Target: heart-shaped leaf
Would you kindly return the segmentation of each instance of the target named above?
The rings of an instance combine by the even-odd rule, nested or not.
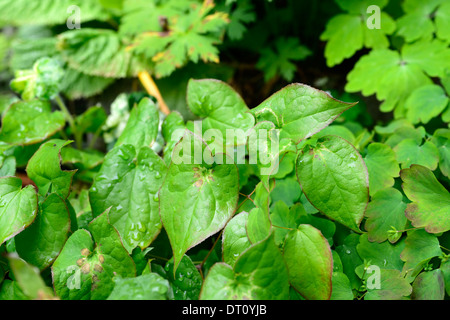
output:
[[[159,214],[159,204],[158,191],[162,183],[166,169],[164,161],[149,147],[142,147],[138,152],[133,145],[126,144],[115,147],[107,154],[90,190],[89,196],[93,214],[95,218],[110,207],[110,223],[117,229],[123,240],[125,248],[131,253],[137,245],[144,249],[156,238],[162,227]]]
[[[80,300],[84,300],[88,299],[97,300],[106,299],[110,294],[114,287],[114,279],[117,277],[135,277],[136,273],[136,267],[132,259],[123,246],[119,235],[117,231],[110,223],[108,217],[108,211],[106,211],[90,223],[89,228],[95,241],[95,245],[90,233],[84,229],[80,229],[73,233],[66,243],[60,254],[52,266],[52,275],[55,292],[61,299]]]
[[[170,165],[164,182],[160,190],[160,213],[163,225],[168,235],[173,251],[175,271],[184,253],[189,249],[223,228],[234,212],[238,201],[239,179],[237,168],[234,164],[208,164],[200,157],[206,154],[208,159],[212,157],[206,146],[199,139],[188,133],[175,147],[171,165]],[[174,155],[182,151],[186,161],[179,164],[174,163]],[[191,153],[193,147],[195,153]]]
[[[249,111],[254,115],[258,122],[265,121],[270,121],[274,123],[277,128],[281,129],[280,139],[289,138],[297,143],[311,136],[326,127],[343,112],[357,103],[346,103],[335,99],[325,92],[306,85],[296,83],[287,86],[274,94],[263,102],[258,106]]]
[[[224,230],[222,237],[222,243],[223,261],[232,267],[234,266],[235,262],[238,258],[245,250],[251,246],[251,243],[247,236],[246,227],[248,219],[248,212],[241,212],[232,218],[227,224]]]
[[[46,198],[39,206],[39,212],[33,224],[15,237],[15,241],[16,249],[20,256],[28,262],[42,270],[48,267],[56,259],[63,247],[68,237],[68,233],[70,229],[70,219],[68,210],[64,200],[54,193]]]
[[[30,185],[22,189],[22,180],[15,177],[7,177],[3,178],[0,178],[0,244],[16,235],[33,222],[36,216],[38,207],[38,202],[36,193],[34,187]]]
[[[221,131],[223,138],[225,138],[227,133],[227,129],[239,129],[245,132],[254,125],[254,119],[244,101],[234,89],[224,82],[217,80],[208,79],[196,80],[192,79],[188,82],[187,93],[187,102],[190,109],[194,114],[203,118],[202,123],[202,133],[209,129],[217,129]],[[238,138],[237,144],[241,144],[245,143],[246,138],[245,134]]]
[[[331,251],[328,243],[320,231],[310,225],[302,224],[295,230],[293,230],[287,234],[284,245],[284,256],[288,270],[290,283],[301,295],[307,299],[316,300],[329,300],[331,295],[333,263]]]
[[[281,253],[274,242],[273,236],[271,236],[260,242],[255,244],[245,251],[238,259],[233,268],[224,263],[216,263],[210,270],[203,285],[200,299],[207,300],[246,300],[250,299],[259,300],[280,300],[289,298],[289,287],[287,270]]]
[[[358,151],[350,144],[342,138],[335,136],[325,136],[317,141],[316,146],[307,145],[298,154],[296,170],[298,179],[303,190],[308,199],[317,209],[330,218],[339,222],[355,231],[359,231],[359,225],[364,215],[369,198],[369,185],[367,169]]]
[[[153,101],[148,98],[143,98],[139,103],[139,104],[133,107],[126,125],[121,135],[116,143],[116,146],[123,144],[131,144],[137,149],[144,146],[151,147],[155,141],[158,133],[159,125],[159,111]]]

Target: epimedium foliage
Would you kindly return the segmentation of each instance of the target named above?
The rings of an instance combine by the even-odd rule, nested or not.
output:
[[[447,189],[449,170],[449,129],[440,129],[430,132],[403,119],[376,128],[371,132],[354,122],[355,103],[346,103],[310,86],[294,83],[273,94],[251,110],[235,90],[224,82],[211,79],[190,80],[187,89],[187,104],[202,121],[185,121],[177,111],[165,116],[152,99],[142,96],[123,100],[132,105],[127,121],[111,140],[107,154],[83,146],[85,135],[109,130],[103,108],[95,106],[75,117],[69,113],[59,94],[60,65],[46,58],[36,62],[28,77],[18,73],[11,86],[23,98],[11,103],[4,113],[1,126],[0,233],[2,257],[0,261],[0,299],[369,299],[444,299],[449,290],[450,194]],[[256,142],[246,135],[224,145],[214,136],[206,136],[211,128],[225,137],[228,130],[262,130],[267,134]],[[13,175],[23,165],[33,185],[22,186],[22,181]],[[267,150],[271,165],[260,156],[252,158],[252,151]],[[237,151],[241,146],[245,157]],[[52,110],[52,103],[61,110]]]
[[[450,91],[449,4],[442,0],[427,1],[405,0],[397,9],[395,1],[333,1],[342,12],[324,22],[321,40],[326,41],[324,56],[330,68],[366,50],[347,77],[345,91],[377,96],[382,112],[393,112],[394,121],[366,128],[361,104],[344,102],[358,99],[351,95],[330,94],[303,84],[289,84],[251,109],[229,84],[204,77],[199,61],[217,63],[222,50],[237,47],[255,53],[255,68],[262,70],[267,84],[280,77],[290,82],[297,70],[295,63],[313,55],[295,35],[277,33],[284,24],[297,26],[301,19],[265,0],[257,9],[251,0],[197,1],[90,0],[86,1],[0,1],[0,26],[11,25],[18,27],[12,38],[0,35],[0,69],[9,68],[15,75],[9,86],[18,95],[0,99],[2,121],[0,131],[0,299],[298,299],[343,300],[448,299],[450,292],[450,207],[449,182],[450,164],[449,97]],[[94,96],[119,79],[138,77],[147,89],[149,74],[159,79],[158,84],[172,110],[183,110],[177,105],[181,99],[198,122],[175,111],[168,113],[155,93],[156,101],[140,92],[118,94],[108,114],[101,105],[92,106],[74,116],[62,100]],[[81,10],[82,29],[67,30],[66,23],[76,23],[76,8]],[[288,1],[290,8],[311,8],[299,1]],[[229,130],[241,133],[231,141],[223,141]],[[94,147],[101,137],[107,145],[103,152]],[[261,139],[253,139],[250,132],[268,133]],[[217,65],[217,78],[228,72]],[[24,168],[29,182],[20,180]]]

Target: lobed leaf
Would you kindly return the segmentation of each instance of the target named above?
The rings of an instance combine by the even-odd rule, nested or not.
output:
[[[412,202],[408,204],[405,212],[407,217],[415,228],[425,228],[426,231],[432,233],[438,233],[450,230],[450,218],[449,214],[450,208],[450,193],[439,182],[431,171],[425,167],[418,165],[412,165],[411,168],[402,170],[400,175],[403,181],[402,188],[406,195]]]

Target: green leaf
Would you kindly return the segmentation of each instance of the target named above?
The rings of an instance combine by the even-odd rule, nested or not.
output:
[[[44,281],[41,277],[39,271],[36,267],[30,265],[22,259],[15,254],[10,254],[8,257],[10,267],[13,273],[18,285],[24,294],[31,299],[48,300],[54,298],[53,293],[51,288],[47,286]]]
[[[429,16],[431,12],[425,13],[417,10],[403,16],[398,19],[397,24],[398,28],[396,33],[399,35],[404,37],[407,42],[412,42],[423,38],[429,40],[431,39],[435,28]]]
[[[172,154],[172,162],[168,169],[167,175],[159,193],[160,201],[160,214],[164,227],[167,232],[172,247],[174,258],[175,270],[186,251],[223,228],[234,212],[237,204],[239,187],[238,183],[239,179],[237,168],[234,164],[224,164],[220,165],[216,163],[209,164],[198,160],[199,151],[205,156],[211,158],[210,152],[201,141],[187,133],[174,149],[174,154],[178,154],[182,151],[186,161],[176,164]],[[194,154],[190,153],[192,146],[199,149]]]
[[[365,158],[364,156],[364,161],[367,167],[369,178],[369,187],[370,195],[372,196],[382,189],[394,186],[394,178],[399,176],[400,169],[396,159],[395,152],[386,144],[376,142],[369,144]]]
[[[249,212],[246,226],[248,238],[252,244],[259,242],[266,238],[270,235],[272,226],[271,223],[268,212],[260,208],[254,208]]]
[[[101,127],[105,122],[107,118],[107,114],[102,106],[94,106],[89,108],[84,112],[80,115],[75,118],[76,127],[79,132],[87,133],[88,132],[92,133],[96,133]]]
[[[180,113],[176,111],[172,111],[164,120],[161,127],[161,131],[166,144],[164,148],[164,159],[167,165],[171,162],[171,157],[174,146],[178,143],[185,133],[185,129],[186,127],[183,118]]]
[[[79,72],[92,76],[111,78],[123,78],[129,76],[136,76],[139,69],[143,70],[143,66],[126,48],[118,34],[111,30],[103,29],[83,28],[78,30],[72,30],[64,32],[58,35],[58,47],[65,62],[67,62],[69,67]]]
[[[412,164],[411,168],[402,170],[401,175],[403,182],[402,186],[405,194],[412,202],[408,204],[405,212],[406,216],[411,222],[414,227],[419,228],[424,227],[427,232],[434,233],[444,232],[450,230],[450,218],[448,214],[450,207],[450,194],[445,188],[436,178],[430,170],[422,166]]]
[[[351,283],[352,289],[358,289],[361,285],[361,281],[359,277],[355,274],[355,268],[362,264],[363,262],[358,253],[356,247],[359,243],[359,235],[355,234],[349,234],[344,240],[343,244],[336,247],[336,253],[337,251],[342,262],[344,272],[347,276]]]
[[[444,275],[440,269],[438,269],[428,272],[423,272],[417,276],[413,283],[412,287],[412,291],[411,298],[414,300],[444,300],[445,294],[445,288]]]
[[[137,150],[141,147],[151,147],[154,143],[158,134],[159,122],[159,111],[154,102],[148,98],[143,98],[138,104],[132,108],[130,115],[125,128],[116,143],[116,146],[124,144],[128,144],[133,145]]]
[[[16,172],[16,160],[14,156],[7,156],[3,161],[3,162],[0,167],[0,177],[13,176],[15,176]]]
[[[74,5],[79,8],[79,17],[83,23],[92,20],[105,20],[109,17],[104,11],[98,1],[94,0],[44,0],[33,3],[25,0],[19,0],[12,2],[8,0],[0,0],[0,19],[3,23],[17,25],[47,25],[64,24],[68,20],[72,21],[74,14],[78,11],[74,10],[67,10]]]
[[[367,220],[365,223],[365,228],[368,232],[369,241],[375,241],[380,243],[388,239],[390,243],[394,243],[399,239],[403,232],[396,232],[392,237],[391,235],[393,228],[396,230],[402,230],[405,228],[407,220],[405,213],[407,205],[403,200],[403,196],[401,192],[393,188],[387,188],[379,191],[372,196],[371,202],[369,202],[366,213]]]
[[[108,300],[169,300],[170,296],[170,289],[169,282],[156,273],[149,273],[151,274],[142,275],[135,278],[128,278],[124,279],[120,278],[117,279],[113,290],[107,299]]]
[[[252,245],[248,238],[247,233],[246,227],[248,218],[248,212],[241,212],[233,217],[227,224],[223,231],[222,240],[223,261],[230,266],[234,267],[236,261],[241,254]]]
[[[395,117],[401,117],[404,113],[403,105],[413,90],[420,87],[431,83],[431,81],[425,73],[427,62],[424,62],[416,49],[417,44],[412,44],[403,46],[402,55],[395,51],[384,49],[372,50],[370,53],[360,58],[351,72],[347,75],[347,83],[344,89],[348,92],[356,92],[361,91],[364,96],[369,96],[375,94],[377,99],[383,102],[380,107],[380,111],[387,112],[396,109]],[[421,50],[426,50],[428,59],[431,50],[421,48]],[[445,65],[445,61],[439,62],[440,66]],[[412,51],[409,46],[415,46]]]
[[[59,62],[59,61],[44,56],[35,62],[32,70],[20,70],[15,73],[15,78],[10,82],[11,89],[22,95],[22,100],[31,100],[35,98],[49,100],[54,98],[59,93],[61,80],[64,74]]]
[[[359,225],[364,215],[369,199],[369,194],[368,190],[369,186],[367,169],[360,155],[354,148],[354,147],[343,139],[336,136],[327,136],[318,140],[316,147],[306,146],[298,154],[296,171],[301,187],[310,202],[324,214],[330,218],[339,222],[353,230],[359,231]]]
[[[436,146],[430,141],[426,141],[422,144],[418,143],[413,139],[405,139],[398,144],[394,149],[396,153],[398,162],[400,162],[403,169],[408,168],[414,164],[423,166],[428,168],[431,170],[435,170],[437,167],[439,159],[439,152]]]
[[[448,295],[450,291],[450,261],[448,260],[446,261],[441,263],[440,269],[442,272],[444,278],[445,286],[445,290],[447,294]]]
[[[7,279],[1,284],[0,289],[0,300],[30,300],[30,298],[24,294],[22,290],[20,288],[17,281],[12,281]]]
[[[136,268],[134,262],[122,245],[120,237],[116,230],[110,223],[108,217],[108,211],[106,211],[89,224],[89,228],[95,240],[96,245],[94,248],[94,243],[89,232],[83,229],[79,229],[71,235],[60,254],[52,266],[52,273],[55,292],[62,300],[85,300],[87,299],[98,300],[106,299],[111,293],[114,287],[114,280],[120,277],[124,278],[136,276]]]
[[[63,128],[65,123],[65,118],[63,113],[58,111],[51,112],[51,107],[49,103],[45,101],[35,100],[30,101],[20,101],[13,104],[5,111],[2,120],[2,126],[0,132],[0,140],[15,145],[27,145],[41,142]]]
[[[407,110],[407,117],[410,122],[414,124],[421,123],[425,124],[442,113],[449,103],[449,99],[446,95],[444,89],[438,85],[432,84],[430,85],[426,85],[413,91],[406,101],[405,106]]]
[[[291,61],[296,61],[303,60],[313,53],[306,47],[300,44],[299,38],[289,37],[277,37],[273,47],[269,47],[262,49],[260,58],[259,59],[255,66],[264,72],[264,78],[266,82],[280,74],[286,80],[291,82],[294,77],[294,75],[297,70],[296,65]]]
[[[355,140],[356,140],[355,136],[351,130],[350,130],[346,127],[342,125],[338,125],[332,124],[314,135],[312,139],[318,138],[317,139],[322,137],[326,135],[335,135],[340,137],[346,140],[352,144],[355,145]],[[353,109],[348,110],[352,112]]]
[[[364,300],[399,300],[410,295],[412,291],[411,287],[406,279],[402,277],[400,271],[396,270],[384,269],[380,269],[380,283],[379,288],[368,288],[366,295],[364,296]],[[370,274],[365,276],[370,277]]]
[[[0,178],[0,244],[13,237],[19,233],[32,223],[36,216],[38,208],[37,200],[37,196],[33,186],[29,185],[22,189],[22,180],[15,177],[6,177],[4,178]]]
[[[274,242],[273,235],[249,248],[238,258],[233,268],[224,263],[216,263],[210,270],[204,282],[200,296],[200,300],[246,300],[250,299],[257,300],[281,300],[289,298],[289,286],[287,269],[281,253]]]
[[[162,227],[159,214],[158,192],[167,169],[162,159],[151,149],[147,147],[143,147],[137,151],[133,145],[123,144],[114,148],[107,154],[90,190],[89,196],[94,218],[111,207],[109,215],[111,223],[117,230],[122,238],[126,249],[130,252],[138,245],[143,249],[150,245],[159,233]]]
[[[284,242],[286,236],[291,229],[296,229],[300,223],[301,219],[307,215],[304,208],[301,204],[297,204],[289,209],[289,207],[281,200],[276,202],[274,206],[271,209],[270,221],[272,222],[273,227],[274,237],[276,244],[281,246]]]
[[[227,27],[227,34],[230,39],[234,41],[242,39],[246,29],[245,23],[250,23],[256,21],[256,13],[254,7],[250,2],[247,1],[243,2],[238,2],[236,8],[231,12],[230,17],[230,21]]]
[[[287,265],[289,276],[289,281],[294,288],[304,297],[311,300],[326,300],[330,299],[331,293],[333,264],[331,251],[328,243],[320,231],[310,225],[302,224],[297,229],[292,231],[287,234],[284,245],[284,257]]]
[[[65,203],[56,193],[51,193],[39,207],[39,211],[35,220],[29,227],[15,237],[15,242],[17,253],[28,262],[42,270],[50,266],[59,254],[63,247],[68,237],[68,233],[70,229],[70,222],[69,213]]]
[[[211,3],[190,2],[188,6],[186,2],[180,2],[181,9],[167,12],[169,15],[162,14],[170,20],[170,27],[169,31],[162,29],[163,26],[157,25],[155,20],[159,19],[161,11],[155,10],[154,5],[150,5],[148,9],[152,11],[149,15],[154,17],[154,22],[148,25],[149,28],[157,27],[149,32],[144,32],[136,37],[132,47],[135,52],[151,59],[155,64],[155,73],[158,78],[170,75],[175,69],[184,65],[189,61],[196,63],[201,60],[204,62],[219,62],[219,51],[215,45],[222,43],[222,36],[229,21],[228,16],[225,12],[217,11],[211,12],[215,6]],[[149,18],[148,16],[144,18],[144,23],[148,24]],[[173,4],[166,5],[170,11]]]
[[[392,244],[386,241],[381,243],[374,242],[370,242],[366,233],[360,236],[359,243],[356,247],[359,255],[364,261],[368,261],[370,265],[379,267],[381,269],[393,269],[401,271],[403,267],[404,262],[400,258],[400,253],[404,250],[405,246],[405,241],[400,241],[395,244]]]
[[[56,46],[56,38],[51,36],[44,31],[42,35],[25,39],[21,39],[21,41],[16,41],[11,43],[11,48],[13,52],[10,62],[10,66],[12,70],[16,71],[21,70],[32,69],[35,62],[39,59],[45,57],[56,57],[58,53]],[[39,27],[37,27],[38,31],[39,33]]]
[[[61,81],[61,91],[71,100],[83,98],[88,98],[101,93],[111,84],[115,81],[113,80],[115,79],[96,76],[89,75],[78,71],[71,68],[66,68],[64,75]]]
[[[443,2],[436,11],[435,14],[435,19],[436,33],[437,37],[447,42],[447,43],[450,42],[450,8],[450,4],[445,2]]]
[[[422,144],[422,142],[426,135],[426,130],[421,126],[417,128],[406,126],[399,128],[395,130],[393,134],[388,137],[385,143],[385,144],[390,146],[391,148],[395,148],[398,144],[404,140],[411,139],[413,139],[418,145]]]
[[[343,112],[357,103],[347,103],[334,99],[327,93],[302,84],[291,84],[277,92],[250,111],[255,117],[257,122],[266,121],[270,121],[274,123],[277,128],[281,129],[280,136],[280,140],[284,138],[289,138],[297,143],[311,136],[326,127]]]
[[[445,77],[446,71],[450,66],[450,48],[447,43],[436,39],[432,41],[418,41],[412,44],[402,46],[402,58],[407,64],[419,66],[425,73],[431,77],[438,77],[442,78]],[[429,59],[431,55],[433,58]]]
[[[330,299],[331,300],[353,300],[354,298],[350,282],[347,276],[342,272],[333,272],[332,277],[332,293]]]
[[[275,180],[275,185],[274,189],[270,193],[271,202],[274,206],[278,201],[282,201],[289,207],[298,202],[300,198],[301,194],[301,189],[298,183],[294,177],[292,178],[288,178],[277,180]]]
[[[165,266],[165,270],[167,273],[167,277],[171,286],[172,286],[174,299],[177,300],[197,300],[199,296],[203,281],[202,277],[194,264],[190,258],[186,255],[184,255],[180,262],[175,272],[174,267],[174,263],[173,259],[168,261]]]
[[[251,114],[247,113],[249,110],[244,101],[236,91],[230,86],[222,81],[209,79],[196,80],[192,79],[188,82],[187,93],[187,102],[190,109],[194,114],[202,118],[202,134],[211,129],[220,130],[223,140],[227,135],[226,129],[242,130],[244,134],[237,137],[237,144],[244,144],[247,138],[245,134],[254,124],[254,119]]]
[[[77,170],[67,171],[61,169],[61,158],[60,154],[62,148],[71,142],[57,139],[53,139],[48,141],[40,146],[40,147],[29,161],[26,170],[29,177],[35,183],[38,188],[38,192],[40,195],[45,197],[49,193],[56,193],[65,200],[69,195],[73,177],[76,171]]]
[[[81,170],[92,169],[102,163],[104,159],[104,154],[95,149],[93,150],[85,149],[83,150],[70,147],[66,147],[61,150],[62,165],[64,165],[69,163],[74,164],[75,167],[81,169]]]
[[[436,236],[428,233],[422,229],[407,231],[407,237],[405,241],[405,247],[400,256],[400,257],[405,263],[402,272],[407,278],[414,279],[416,275],[420,272],[426,263],[432,258],[441,255],[442,251],[440,248],[439,241]]]
[[[380,28],[375,28],[369,29],[370,16],[366,9],[371,5],[376,5],[382,8],[387,4],[386,2],[362,1],[344,4],[338,3],[341,8],[349,13],[336,15],[328,21],[325,31],[320,36],[320,40],[326,40],[325,55],[329,67],[339,64],[345,59],[353,56],[356,52],[364,47],[368,48],[379,49],[389,47],[389,41],[387,36],[393,33],[396,26],[394,21],[386,12],[381,12],[379,17],[380,23]]]
[[[443,129],[437,129],[434,133],[432,139],[431,137],[431,142],[438,148],[439,154],[439,168],[443,175],[449,178],[450,174],[450,130],[442,128]]]
[[[333,237],[335,233],[336,229],[336,225],[333,221],[311,214],[305,214],[300,216],[298,220],[300,224],[308,224],[319,230],[328,242],[331,247],[333,244]],[[303,214],[303,210],[296,209],[298,215],[298,210]],[[292,214],[294,210],[290,210],[290,214]],[[293,209],[294,207],[290,208]]]

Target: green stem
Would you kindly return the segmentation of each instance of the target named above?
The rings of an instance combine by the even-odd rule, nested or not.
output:
[[[93,149],[95,144],[95,143],[99,137],[100,135],[101,130],[102,132],[102,127],[100,126],[95,132],[92,137],[88,147],[89,149]]]
[[[60,109],[65,115],[67,122],[68,122],[75,139],[75,142],[78,149],[81,149],[82,145],[82,134],[77,130],[73,116],[71,114],[64,103],[60,95],[55,96],[55,101]]]

